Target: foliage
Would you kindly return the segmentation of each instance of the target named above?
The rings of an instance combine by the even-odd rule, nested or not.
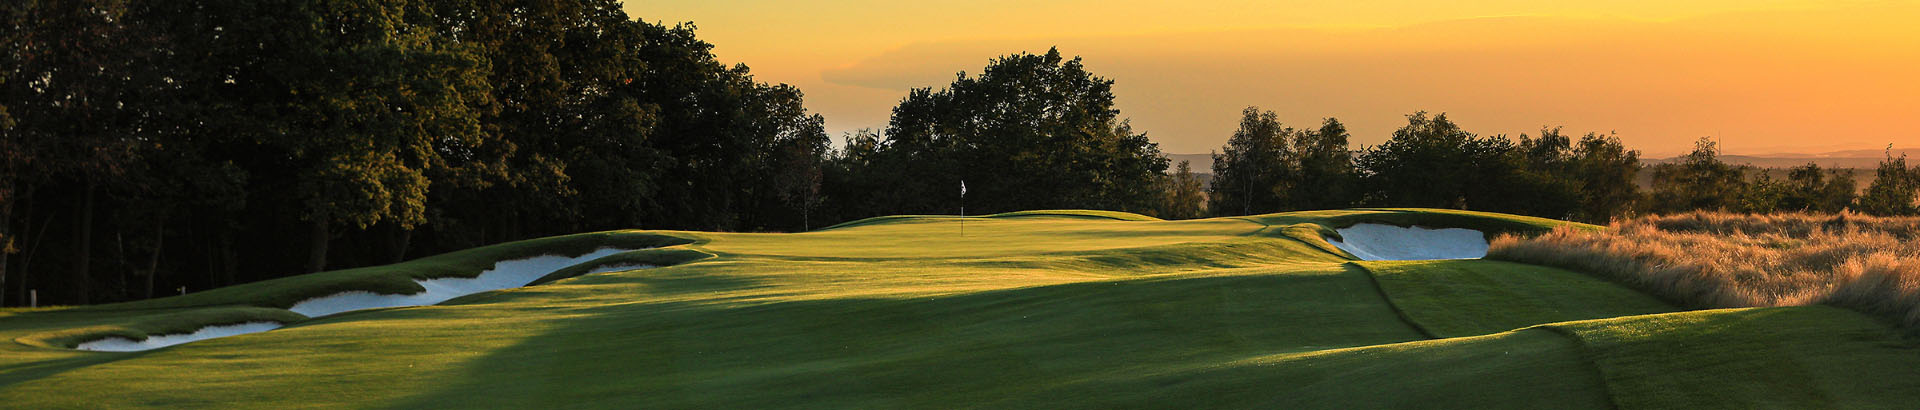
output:
[[[1294,137],[1301,132],[1281,124],[1274,112],[1260,110],[1256,107],[1247,107],[1242,113],[1239,126],[1220,153],[1214,155],[1214,165],[1209,208],[1217,215],[1253,215],[1293,209],[1288,194],[1299,185],[1297,156],[1293,148]]]
[[[847,167],[844,178],[868,188],[828,197],[851,202],[841,207],[855,216],[871,216],[874,209],[892,213],[954,213],[959,209],[959,181],[968,181],[967,207],[974,214],[1031,209],[1086,208],[1144,212],[1159,203],[1155,181],[1164,173],[1168,162],[1145,134],[1135,133],[1114,107],[1113,82],[1089,72],[1079,58],[1067,59],[1055,48],[1044,54],[1017,54],[994,59],[978,77],[962,73],[945,89],[916,88],[895,107],[883,138],[869,133],[851,137],[839,165]]]
[[[1727,164],[1718,158],[1719,153],[1716,142],[1708,138],[1701,138],[1696,142],[1694,150],[1677,163],[1654,165],[1653,178],[1652,209],[1656,212],[1680,212],[1694,210],[1734,210],[1740,207],[1741,195],[1747,191],[1747,184],[1744,178],[1746,168]]]
[[[1920,215],[1920,206],[1916,206],[1916,198],[1920,196],[1920,167],[1908,168],[1905,155],[1896,158],[1889,155],[1876,170],[1876,178],[1869,186],[1865,194],[1859,198],[1859,211],[1878,216],[1905,216]]]
[[[1842,212],[1852,205],[1856,196],[1856,184],[1853,178],[1854,170],[1848,169],[1823,170],[1816,163],[1810,163],[1789,170],[1788,191],[1781,200],[1780,209],[1788,211],[1831,213]]]
[[[1504,141],[1479,137],[1463,130],[1443,114],[1429,115],[1425,112],[1419,112],[1408,116],[1408,124],[1394,132],[1391,139],[1362,153],[1356,162],[1370,191],[1368,202],[1385,206],[1397,206],[1463,209],[1469,205],[1468,190],[1474,185],[1482,167],[1494,166]]]
[[[1576,149],[1576,160],[1577,178],[1582,184],[1583,200],[1578,219],[1589,222],[1604,222],[1612,218],[1630,214],[1641,203],[1643,195],[1634,180],[1642,168],[1638,151],[1626,149],[1617,137],[1610,135],[1587,134]]]
[[[811,207],[791,207],[793,194],[806,194],[805,170],[828,156],[822,117],[806,112],[797,88],[755,82],[746,67],[719,63],[689,25],[669,26],[633,20],[612,0],[521,0],[499,1],[342,0],[32,1],[5,3],[0,104],[16,123],[0,137],[0,239],[12,239],[18,255],[0,256],[0,294],[14,297],[36,289],[44,302],[72,303],[149,297],[157,289],[202,289],[329,267],[394,262],[409,256],[560,233],[636,227],[768,230],[806,228]],[[801,181],[767,178],[798,169]]]
[[[1171,175],[1164,177],[1161,182],[1164,196],[1163,202],[1156,215],[1165,219],[1192,219],[1204,216],[1207,208],[1207,200],[1205,188],[1192,171],[1190,161],[1181,161],[1176,167],[1176,171]]]
[[[1325,118],[1318,129],[1298,131],[1292,136],[1292,147],[1298,162],[1298,180],[1286,196],[1295,204],[1295,209],[1337,209],[1352,206],[1357,202],[1362,191],[1353,162],[1353,152],[1349,145],[1349,135],[1345,125],[1335,118]]]

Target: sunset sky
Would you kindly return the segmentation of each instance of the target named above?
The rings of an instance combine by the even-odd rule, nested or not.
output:
[[[809,109],[825,115],[833,135],[861,128],[884,128],[890,108],[913,87],[945,87],[958,71],[977,72],[995,56],[1058,46],[1064,54],[1082,56],[1091,71],[1114,80],[1120,112],[1170,153],[1202,153],[1218,149],[1233,131],[1240,109],[1251,104],[1273,110],[1292,127],[1316,126],[1326,116],[1348,123],[1356,145],[1379,143],[1413,111],[1445,112],[1470,131],[1485,134],[1533,134],[1548,124],[1576,133],[1614,131],[1629,145],[1655,157],[1683,153],[1700,136],[1716,136],[1728,153],[1819,152],[1920,144],[1920,1],[1700,1],[1677,5],[1670,1],[1546,2],[1524,1],[1204,1],[1062,0],[892,1],[628,0],[626,8],[637,19],[668,23],[692,21],[724,62],[748,64],[761,81],[793,84],[806,92]]]

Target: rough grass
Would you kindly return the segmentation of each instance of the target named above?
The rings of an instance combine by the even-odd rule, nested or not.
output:
[[[1920,325],[1920,240],[1920,218],[1882,218],[1851,215],[1693,213],[1667,216],[1652,216],[1616,222],[1604,232],[1562,228],[1535,237],[1504,235],[1493,240],[1488,258],[1553,266],[1600,275],[1677,304],[1695,308],[1721,308],[1829,304],[1892,318],[1910,327]]]

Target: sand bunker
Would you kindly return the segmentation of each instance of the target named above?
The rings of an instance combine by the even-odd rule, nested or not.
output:
[[[81,350],[109,352],[125,352],[149,350],[174,345],[208,339],[269,331],[284,326],[280,323],[263,321],[226,325],[207,326],[190,333],[178,334],[152,335],[142,341],[119,337],[111,337],[78,344],[75,348]]]
[[[494,267],[473,278],[440,278],[415,281],[427,290],[413,294],[379,294],[363,291],[351,291],[305,300],[295,304],[289,310],[310,317],[320,317],[349,311],[388,307],[433,305],[457,297],[486,291],[522,287],[555,271],[605,256],[628,251],[634,249],[602,248],[583,255],[572,257],[549,255],[497,262]]]
[[[1485,257],[1490,246],[1484,234],[1477,230],[1454,228],[1431,229],[1420,227],[1405,228],[1390,225],[1362,223],[1350,227],[1336,230],[1345,240],[1327,239],[1331,244],[1363,260],[1425,260],[1448,259],[1473,259]]]

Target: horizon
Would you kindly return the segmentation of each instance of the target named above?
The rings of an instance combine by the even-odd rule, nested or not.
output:
[[[846,1],[802,5],[759,1],[713,2],[631,2],[623,6],[632,18],[661,23],[692,22],[724,62],[748,65],[760,81],[791,84],[806,93],[808,108],[825,116],[828,133],[836,137],[863,128],[884,129],[890,109],[912,88],[943,88],[959,71],[974,75],[994,57],[1058,47],[1064,55],[1082,57],[1092,72],[1115,81],[1120,113],[1169,153],[1204,153],[1224,145],[1243,106],[1274,110],[1287,125],[1304,128],[1332,116],[1348,124],[1356,147],[1380,143],[1414,111],[1446,113],[1469,131],[1483,135],[1537,135],[1541,127],[1562,127],[1572,135],[1613,132],[1648,158],[1681,155],[1700,137],[1714,137],[1729,156],[1827,152],[1920,146],[1920,134],[1900,126],[1920,114],[1920,81],[1911,80],[1910,68],[1920,61],[1920,27],[1906,23],[1920,15],[1920,5],[1913,1],[1632,3],[1549,5],[1501,2],[1435,5],[1414,2],[1270,5],[1218,0],[1167,9],[1147,2],[1020,2],[1020,15],[1002,16],[996,3],[963,7],[917,4],[872,5]]]

